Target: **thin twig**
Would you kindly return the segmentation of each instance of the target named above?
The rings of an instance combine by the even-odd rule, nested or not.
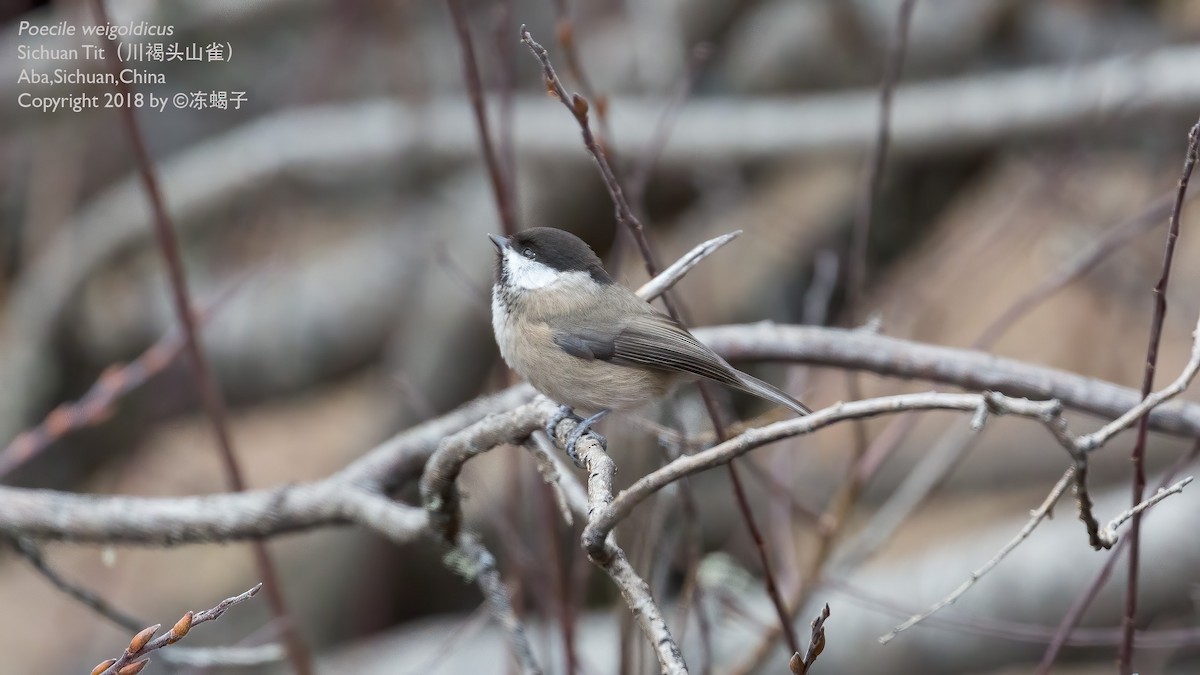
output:
[[[847,268],[847,300],[844,312],[851,322],[857,321],[866,289],[869,243],[876,205],[880,196],[888,153],[890,148],[893,94],[903,69],[908,46],[909,30],[916,0],[902,0],[899,7],[894,37],[886,58],[879,93],[878,121],[875,139],[859,192]],[[865,424],[857,420],[851,424],[854,437],[854,450],[849,459],[845,475],[822,517],[826,526],[817,528],[818,541],[816,553],[810,557],[789,600],[791,607],[786,623],[789,628],[799,611],[807,602],[833,549],[833,544],[854,506],[865,483],[858,467],[870,450]],[[741,675],[759,670],[780,634],[774,630],[764,634],[747,658],[732,671]],[[848,399],[855,400],[863,398],[858,373],[851,370],[845,374]],[[799,653],[794,636],[786,632],[792,653]]]
[[[31,541],[13,536],[12,543],[19,554],[58,590],[89,608],[103,618],[128,631],[139,632],[148,624],[120,610],[94,592],[64,577],[46,561],[41,551]],[[163,660],[178,666],[202,667],[259,666],[275,663],[286,658],[286,652],[278,642],[250,647],[235,646],[202,648],[188,647],[178,647],[162,653]]]
[[[135,632],[139,631],[147,624],[119,609],[95,593],[68,580],[47,563],[38,547],[30,539],[13,536],[11,542],[15,550],[24,558],[44,577],[56,588],[68,596],[89,608],[97,614],[120,627]]]
[[[595,89],[585,71],[578,51],[573,20],[566,0],[551,0],[555,13],[555,36],[566,58],[568,72],[575,81],[584,97],[595,103],[602,133],[601,143],[609,157],[616,157],[615,142],[609,122],[609,107],[607,97],[601,94]]]
[[[254,596],[264,585],[261,582],[244,593],[225,599],[212,608],[196,612],[188,612],[167,632],[155,638],[153,636],[161,626],[160,624],[145,628],[135,635],[122,655],[98,664],[93,670],[93,675],[132,675],[142,671],[149,662],[145,657],[149,653],[175,643],[187,635],[194,626],[220,618],[229,608]]]
[[[511,29],[513,22],[515,0],[498,0],[494,14],[494,41],[499,64],[498,71],[499,104],[498,109],[498,155],[506,192],[507,202],[514,217],[514,226],[520,212],[517,185],[517,158],[514,137],[515,124],[514,109],[516,86],[516,46],[511,43]]]
[[[928,625],[963,634],[984,636],[1018,643],[1047,645],[1053,637],[1053,627],[1036,624],[978,617],[960,616],[953,619],[935,615],[923,622]],[[872,611],[895,616],[900,619],[919,613],[915,608],[904,606],[849,584],[844,581],[832,577],[827,580],[828,587],[842,594],[851,602]],[[1193,628],[1136,631],[1137,646],[1158,649],[1168,649],[1193,644],[1200,635],[1200,629]],[[1115,647],[1120,644],[1122,629],[1118,626],[1108,628],[1098,627],[1077,630],[1067,642],[1067,646],[1090,647],[1106,646]]]
[[[1087,273],[1138,236],[1165,221],[1170,211],[1173,193],[1165,193],[1136,215],[1108,229],[1086,250],[1017,298],[986,327],[971,344],[971,348],[986,350],[1019,320],[1051,298],[1060,290]],[[840,564],[854,566],[882,546],[905,518],[976,443],[980,436],[955,430],[947,433],[909,476],[856,539],[849,550],[840,557]],[[894,420],[880,436],[893,435],[896,447],[915,425],[917,417],[907,416]],[[870,475],[894,448],[886,448],[877,457],[873,453],[861,468],[865,475]]]
[[[475,55],[467,16],[460,0],[446,0],[457,36],[462,55],[464,77],[474,115],[481,148],[503,230],[507,237],[516,233],[518,229],[516,217],[502,167],[496,153],[491,137],[484,98],[483,85]]]
[[[695,247],[675,262],[642,286],[636,291],[637,295],[644,297],[657,297],[667,292],[689,271],[707,257],[742,234],[742,230],[737,230],[703,242]]]
[[[809,671],[819,655],[823,652],[826,644],[824,625],[830,614],[830,607],[826,602],[821,612],[811,623],[811,635],[809,645],[805,655],[794,653],[789,664],[791,672],[795,675],[806,675]]]
[[[522,39],[542,65],[547,86],[573,114],[579,124],[585,145],[592,155],[600,171],[613,202],[618,223],[623,224],[632,236],[640,251],[647,271],[652,276],[657,275],[660,266],[641,225],[625,197],[615,172],[603,150],[592,134],[588,120],[589,105],[586,99],[577,94],[569,97],[556,74],[544,47],[534,41],[528,31],[522,26]],[[791,624],[774,576],[761,532],[755,521],[735,466],[732,462],[727,465],[737,504],[758,551],[768,591],[779,615],[783,632],[788,636],[790,644],[798,649],[798,642]],[[698,383],[700,393],[718,438],[723,439],[723,427],[712,398],[704,383]],[[662,297],[669,314],[677,321],[684,323],[679,308],[665,291]]]
[[[640,503],[667,485],[679,479],[723,464],[754,449],[781,439],[809,433],[839,422],[915,410],[956,410],[975,413],[983,406],[996,413],[1032,418],[1041,422],[1062,406],[1056,401],[1033,401],[1013,398],[993,393],[974,394],[921,393],[889,396],[834,404],[804,417],[785,420],[750,430],[708,449],[677,459],[639,479],[620,493],[610,506],[594,514],[583,534],[584,546],[591,552],[598,551],[608,533]]]
[[[237,492],[245,491],[245,482],[232,444],[224,400],[198,336],[178,241],[167,210],[154,165],[132,106],[120,106],[120,112],[133,151],[140,176],[152,209],[155,236],[166,264],[175,314],[184,334],[186,348],[204,407],[212,425],[223,467],[231,490]],[[268,603],[273,613],[284,625],[290,660],[298,675],[309,675],[312,671],[311,657],[295,623],[291,619],[278,574],[264,542],[254,540],[251,544],[256,564],[265,584]],[[121,62],[115,58],[106,59],[118,88],[126,100],[130,100],[131,88],[120,76]],[[93,0],[97,18],[103,23],[110,23],[103,0]]]
[[[1179,234],[1181,212],[1189,181],[1200,151],[1200,121],[1190,129],[1183,167],[1170,219],[1160,278],[1154,288],[1154,312],[1147,351],[1142,389],[1143,398],[1148,397],[1152,391],[1165,315],[1167,310],[1166,293],[1169,282],[1176,242]],[[1124,638],[1118,653],[1118,668],[1123,675],[1131,674],[1134,645],[1133,639],[1136,621],[1140,551],[1141,516],[1139,511],[1133,515],[1129,533],[1129,560],[1123,622]],[[1142,502],[1146,480],[1144,463],[1148,431],[1148,414],[1139,419],[1136,441],[1132,451],[1133,469],[1132,501],[1135,506]]]
[[[0,486],[0,532],[43,539],[164,546],[263,537],[315,527],[352,522],[401,542],[418,538],[426,521],[422,511],[380,498],[383,487],[413,478],[441,440],[490,414],[509,412],[533,399],[534,391],[527,385],[518,385],[401,432],[333,475],[317,481],[243,493],[169,498],[88,495]],[[697,336],[726,358],[792,359],[838,367],[858,367],[881,373],[935,381],[969,389],[997,388],[1012,396],[1055,397],[1066,408],[1113,419],[1141,402],[1135,390],[1057,370],[969,352],[835,329],[756,324],[696,330]],[[1150,412],[1151,428],[1162,433],[1193,438],[1200,437],[1200,405],[1177,399]],[[968,394],[970,403],[956,402],[953,408],[977,412],[982,397]],[[869,404],[879,414],[894,412],[890,398]],[[782,423],[742,431],[736,438],[756,437]],[[860,403],[851,402],[835,409],[861,412]]]
[[[1062,647],[1072,643],[1072,636],[1084,613],[1097,596],[1110,577],[1125,548],[1129,543],[1129,538],[1123,538],[1117,542],[1104,564],[1090,583],[1071,606],[1063,617],[1053,635],[1035,671],[1036,675],[1047,675],[1053,666]],[[1186,466],[1200,456],[1200,439],[1194,441],[1190,450],[1179,458],[1162,477],[1156,489],[1162,490]],[[1118,642],[1124,641],[1124,628],[1122,625]]]
[[[577,93],[569,97],[554,69],[545,48],[533,40],[529,32],[522,26],[522,40],[542,65],[546,85],[572,113],[580,128],[585,146],[593,156],[614,204],[617,222],[625,226],[640,250],[646,270],[652,276],[656,276],[661,266],[645,234],[643,227],[631,208],[605,152],[597,142],[591,131],[588,119],[589,103]],[[730,461],[727,466],[739,510],[758,551],[768,592],[779,615],[782,630],[797,652],[799,644],[772,570],[764,539],[755,521],[734,463]],[[698,388],[718,439],[724,439],[723,426],[712,397],[705,383],[700,381]],[[662,298],[670,316],[681,324],[686,325],[680,310],[668,293],[664,291]]]
[[[610,533],[596,546],[588,549],[589,558],[608,575],[618,587],[634,618],[656,655],[661,672],[667,675],[684,675],[688,672],[681,653],[660,609],[654,599],[647,584],[637,573]],[[613,501],[613,481],[616,467],[602,446],[588,434],[577,444],[577,451],[588,472],[586,498],[570,472],[559,472],[565,482],[564,491],[574,510],[588,518],[589,526],[595,516],[610,507]],[[563,445],[577,424],[573,420],[564,419],[555,430],[558,442]]]
[[[184,349],[184,338],[176,326],[167,330],[160,339],[132,361],[124,365],[113,364],[103,371],[92,386],[77,401],[59,405],[38,425],[20,433],[0,454],[0,478],[4,477],[70,433],[85,428],[101,424],[110,419],[118,402],[170,366]],[[197,311],[197,320],[203,324],[231,294],[236,284],[220,294],[206,307]]]
[[[1105,444],[1116,435],[1144,419],[1151,410],[1176,397],[1188,388],[1200,370],[1200,317],[1193,331],[1193,343],[1189,360],[1177,378],[1172,383],[1160,390],[1146,394],[1141,402],[1119,417],[1096,431],[1081,437],[1074,442],[1080,453],[1088,453]]]
[[[87,607],[103,618],[128,631],[139,632],[148,624],[117,608],[94,592],[64,577],[45,560],[41,550],[31,541],[18,537],[12,537],[12,544],[19,554],[58,590]],[[265,665],[277,662],[286,658],[286,651],[277,642],[251,647],[232,646],[209,648],[177,647],[162,653],[163,660],[179,666],[208,667],[245,666]]]
[[[885,63],[883,78],[879,90],[878,124],[869,163],[863,175],[863,184],[859,194],[853,228],[851,234],[851,253],[848,259],[847,282],[847,314],[855,321],[855,312],[860,311],[866,284],[867,257],[875,207],[880,195],[886,161],[890,147],[893,94],[903,68],[907,51],[909,30],[916,0],[903,0],[900,4],[894,38]]]
[[[912,616],[878,639],[880,643],[887,644],[900,633],[924,621],[945,607],[953,604],[985,575],[997,566],[1013,550],[1029,537],[1033,531],[1051,512],[1072,481],[1076,469],[1073,465],[1067,469],[1038,508],[1031,513],[1031,518],[1020,531],[980,568],[972,572],[967,580],[962,583],[951,593],[925,611]]]
[[[1101,537],[1116,542],[1116,530],[1127,521],[1138,516],[1147,509],[1153,506],[1169,496],[1181,493],[1184,487],[1193,481],[1194,477],[1189,476],[1167,488],[1160,488],[1154,495],[1135,506],[1123,512],[1111,520],[1101,533]]]

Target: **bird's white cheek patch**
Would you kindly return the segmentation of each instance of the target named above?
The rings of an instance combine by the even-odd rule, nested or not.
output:
[[[526,258],[516,251],[509,249],[504,252],[509,273],[511,285],[521,289],[530,290],[543,288],[558,280],[560,275],[557,271],[536,261]]]

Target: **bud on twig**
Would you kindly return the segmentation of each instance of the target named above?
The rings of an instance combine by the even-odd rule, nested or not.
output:
[[[189,611],[172,627],[168,637],[168,644],[172,644],[183,638],[190,630],[194,616],[193,612]]]
[[[149,665],[150,661],[149,659],[144,659],[139,661],[128,664],[118,671],[118,675],[136,675],[139,673]]]
[[[161,624],[156,624],[142,630],[133,637],[127,649],[128,653],[135,654],[141,651],[161,626]]]
[[[91,675],[100,675],[104,672],[116,662],[116,659],[110,658],[96,665],[91,671]]]
[[[585,119],[589,111],[589,105],[586,99],[578,93],[572,94],[572,106],[576,115]]]

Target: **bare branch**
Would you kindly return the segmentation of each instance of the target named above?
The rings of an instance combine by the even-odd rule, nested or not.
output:
[[[999,552],[978,569],[972,572],[969,578],[957,587],[954,591],[922,613],[913,616],[879,638],[880,643],[887,644],[900,633],[927,619],[945,607],[953,604],[984,576],[993,569],[1032,533],[1039,523],[1048,516],[1069,485],[1072,483],[1075,467],[1070,467],[1064,473],[1038,508],[1032,512],[1030,520],[1026,524]]]
[[[1193,345],[1191,355],[1188,362],[1176,380],[1166,387],[1145,397],[1141,402],[1119,417],[1096,431],[1078,439],[1075,444],[1080,451],[1086,453],[1104,445],[1115,435],[1132,426],[1149,412],[1163,403],[1177,396],[1188,388],[1200,369],[1200,319],[1198,319],[1196,327],[1193,332]]]
[[[1192,482],[1194,478],[1189,476],[1167,488],[1160,488],[1154,495],[1115,517],[1100,533],[1101,538],[1113,543],[1117,542],[1115,531],[1123,524],[1164,499],[1174,494],[1180,494],[1185,486]]]
[[[1042,420],[1055,414],[1060,406],[1056,401],[1034,401],[1010,398],[1002,395],[924,393],[891,396],[835,404],[804,417],[787,420],[748,430],[729,440],[695,454],[681,457],[641,478],[620,493],[610,506],[594,514],[583,534],[584,545],[592,556],[597,554],[605,538],[614,526],[649,496],[676,480],[725,463],[756,448],[781,439],[811,432],[838,422],[912,410],[956,410],[974,413],[980,406],[987,406],[995,412]]]
[[[106,620],[129,631],[138,632],[147,624],[120,610],[94,592],[66,578],[50,565],[36,545],[26,539],[13,538],[12,543],[19,554],[58,590],[87,607]],[[263,665],[276,662],[286,657],[281,645],[272,643],[253,647],[239,647],[235,646],[211,648],[178,647],[163,653],[164,660],[177,665],[212,667]]]
[[[798,653],[793,654],[789,664],[791,672],[795,675],[806,675],[809,671],[819,655],[823,652],[826,642],[824,626],[825,622],[830,616],[830,605],[825,604],[820,614],[812,621],[810,642],[806,654],[802,656]]]
[[[10,534],[81,541],[165,545],[256,537],[354,521],[372,528],[350,506],[355,494],[415,476],[441,440],[490,414],[504,412],[528,402],[535,392],[527,385],[519,385],[492,396],[476,400],[448,414],[406,430],[324,481],[234,495],[164,498],[78,495],[0,486],[0,531]],[[1064,407],[1114,419],[1141,402],[1137,391],[1098,380],[977,352],[921,344],[857,331],[762,324],[695,329],[695,334],[727,358],[784,359],[832,366],[861,368],[881,374],[926,379],[971,389],[1004,391],[1007,396],[1038,396],[1060,400]],[[1150,411],[1150,428],[1160,432],[1192,437],[1200,436],[1200,405],[1175,399]],[[395,533],[417,537],[424,516],[419,509],[397,505],[409,525]],[[975,411],[980,398],[975,398],[958,409]]]
[[[133,106],[120,106],[120,113],[153,214],[154,234],[166,265],[174,310],[185,340],[185,347],[205,411],[212,425],[219,454],[230,489],[235,492],[245,491],[246,486],[230,435],[225,402],[204,349],[199,342],[197,324],[184,270],[180,245],[165,202],[156,172]],[[312,671],[311,655],[290,615],[277,570],[264,542],[256,539],[250,541],[256,565],[266,585],[267,602],[274,616],[283,623],[291,662],[298,675],[309,675]],[[106,60],[118,90],[128,101],[131,97],[131,86],[120,76],[121,64],[115,57]],[[104,0],[93,0],[96,17],[104,23],[109,23]],[[119,53],[118,42],[113,40],[113,51]]]
[[[1036,675],[1045,675],[1049,673],[1062,647],[1073,642],[1072,636],[1084,613],[1107,583],[1115,566],[1122,558],[1121,551],[1129,542],[1128,538],[1120,539],[1102,567],[1061,619],[1035,671]],[[1189,451],[1178,458],[1160,480],[1158,489],[1163,489],[1186,466],[1200,456],[1200,440],[1195,440]],[[1122,630],[1120,640],[1124,639]]]
[[[591,153],[614,205],[616,221],[629,233],[639,249],[647,272],[652,276],[657,276],[661,267],[653,248],[647,238],[642,224],[630,206],[611,162],[605,151],[597,141],[589,125],[589,102],[578,94],[568,95],[555,71],[545,48],[534,40],[523,25],[521,31],[522,40],[542,66],[546,86],[572,113],[580,129],[585,147]],[[782,629],[793,649],[798,650],[798,642],[793,629],[767,554],[765,541],[756,523],[735,464],[731,461],[727,466],[736,502],[745,524],[757,548],[768,593],[776,608]],[[725,436],[722,420],[707,383],[701,381],[696,385],[718,439],[724,440]],[[663,293],[662,299],[669,315],[682,325],[687,325],[684,315],[670,294]]]
[[[637,289],[636,294],[640,297],[648,300],[660,296],[669,290],[689,271],[707,257],[742,234],[742,230],[737,230],[704,242],[695,247],[652,279]]]
[[[590,559],[613,580],[657,657],[661,671],[673,675],[685,675],[687,671],[682,655],[666,623],[664,615],[651,595],[649,587],[633,568],[609,531],[597,546],[589,547],[585,544]],[[575,479],[571,472],[560,472],[568,486],[563,489],[573,509],[588,518],[590,528],[592,519],[609,508],[613,500],[613,479],[616,467],[602,446],[590,434],[584,436],[576,446],[577,452],[588,472],[586,499],[579,488],[569,486]],[[569,418],[559,423],[555,430],[558,443],[563,446],[577,423]]]
[[[1200,121],[1190,129],[1183,166],[1166,239],[1160,276],[1154,287],[1154,310],[1147,349],[1142,390],[1143,399],[1149,398],[1153,388],[1162,333],[1167,308],[1166,293],[1170,279],[1176,243],[1180,230],[1181,213],[1189,182],[1200,152]],[[1123,675],[1127,675],[1132,672],[1140,558],[1140,512],[1135,509],[1142,500],[1146,483],[1145,458],[1148,430],[1148,415],[1143,413],[1138,422],[1136,441],[1131,452],[1133,467],[1132,501],[1135,507],[1129,534],[1130,546],[1123,624],[1124,631],[1122,644],[1118,652],[1118,668]]]
[[[479,138],[479,143],[484,159],[504,234],[510,236],[516,233],[518,228],[514,207],[511,200],[511,190],[506,184],[506,179],[491,136],[484,96],[482,80],[476,60],[467,16],[460,0],[446,0],[462,54],[464,76]],[[508,176],[509,180],[515,180],[515,176]]]
[[[1066,408],[1109,419],[1116,419],[1143,401],[1137,390],[1057,369],[1041,367],[979,351],[928,345],[854,330],[779,325],[761,322],[749,325],[696,328],[693,333],[725,358],[732,360],[783,360],[830,367],[862,369],[876,374],[922,380],[978,391],[997,391],[1009,396],[1058,400]],[[1200,437],[1200,405],[1174,399],[1157,407],[1149,414],[1150,428],[1155,431],[1188,438]]]
[[[212,608],[196,612],[187,612],[168,632],[153,638],[160,625],[156,625],[146,628],[135,635],[122,655],[99,664],[93,670],[93,675],[124,675],[140,672],[145,666],[136,664],[149,664],[149,659],[143,658],[151,652],[175,643],[185,637],[195,625],[220,618],[229,608],[254,596],[264,586],[260,583],[242,594],[225,599]]]

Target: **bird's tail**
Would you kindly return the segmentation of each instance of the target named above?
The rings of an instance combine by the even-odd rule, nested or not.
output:
[[[746,392],[791,409],[801,416],[811,414],[812,410],[799,401],[766,382],[753,377],[743,372],[737,371],[740,388]]]

